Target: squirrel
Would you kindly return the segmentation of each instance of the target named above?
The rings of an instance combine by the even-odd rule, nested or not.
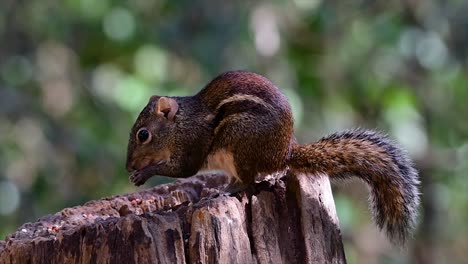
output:
[[[217,169],[222,170],[232,178],[232,190],[240,190],[253,186],[257,175],[264,175],[288,169],[293,172],[312,175],[322,173],[327,175],[332,179],[345,179],[355,175],[370,186],[370,208],[377,226],[385,231],[392,242],[404,244],[414,228],[419,204],[418,175],[411,161],[402,149],[385,136],[375,131],[358,129],[332,134],[310,144],[300,146],[294,137],[292,111],[287,99],[277,86],[263,76],[245,71],[230,71],[221,74],[210,82],[197,95],[184,97],[168,97],[153,95],[141,112],[131,130],[128,148],[126,166],[131,181],[137,186],[144,184],[147,179],[155,175],[183,178],[189,177],[202,170]]]

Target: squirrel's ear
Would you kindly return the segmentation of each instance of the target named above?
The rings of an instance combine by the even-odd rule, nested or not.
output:
[[[163,116],[168,120],[173,121],[179,107],[177,102],[174,99],[165,97],[160,97],[158,101],[157,107],[155,110],[157,111],[155,111],[157,115]]]
[[[156,95],[154,95],[150,97],[149,102],[149,103],[154,102],[159,100],[160,96]]]

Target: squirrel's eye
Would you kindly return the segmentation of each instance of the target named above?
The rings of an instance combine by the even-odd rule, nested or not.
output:
[[[139,142],[144,144],[149,142],[151,138],[151,133],[145,128],[140,128],[137,133],[137,138]]]

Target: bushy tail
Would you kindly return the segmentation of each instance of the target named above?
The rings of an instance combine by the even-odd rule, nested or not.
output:
[[[365,181],[370,187],[370,206],[376,223],[380,229],[384,229],[392,242],[403,244],[411,233],[415,225],[419,203],[418,174],[409,158],[396,144],[384,136],[374,131],[356,130],[351,130],[346,132],[336,133],[325,137],[314,143],[306,145],[295,145],[292,150],[289,166],[293,171],[307,173],[325,173],[331,178],[348,178],[353,175]]]

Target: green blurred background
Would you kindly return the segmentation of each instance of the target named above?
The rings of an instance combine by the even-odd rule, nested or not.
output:
[[[467,263],[468,256],[468,1],[401,1],[332,1],[318,0],[272,1],[188,1],[140,0],[124,1],[102,0],[1,0],[0,5],[0,237],[4,237],[23,223],[62,209],[106,196],[136,191],[128,179],[124,166],[128,133],[137,115],[152,94],[169,95],[189,95],[195,93],[220,72],[232,69],[247,69],[267,76],[283,89],[293,105],[298,139],[305,144],[328,133],[354,127],[377,128],[388,133],[408,150],[421,173],[423,200],[419,227],[414,239],[404,251],[393,247],[372,223],[367,207],[367,189],[361,182],[351,182],[333,187],[348,263]],[[167,181],[167,178],[154,178],[144,188]]]

